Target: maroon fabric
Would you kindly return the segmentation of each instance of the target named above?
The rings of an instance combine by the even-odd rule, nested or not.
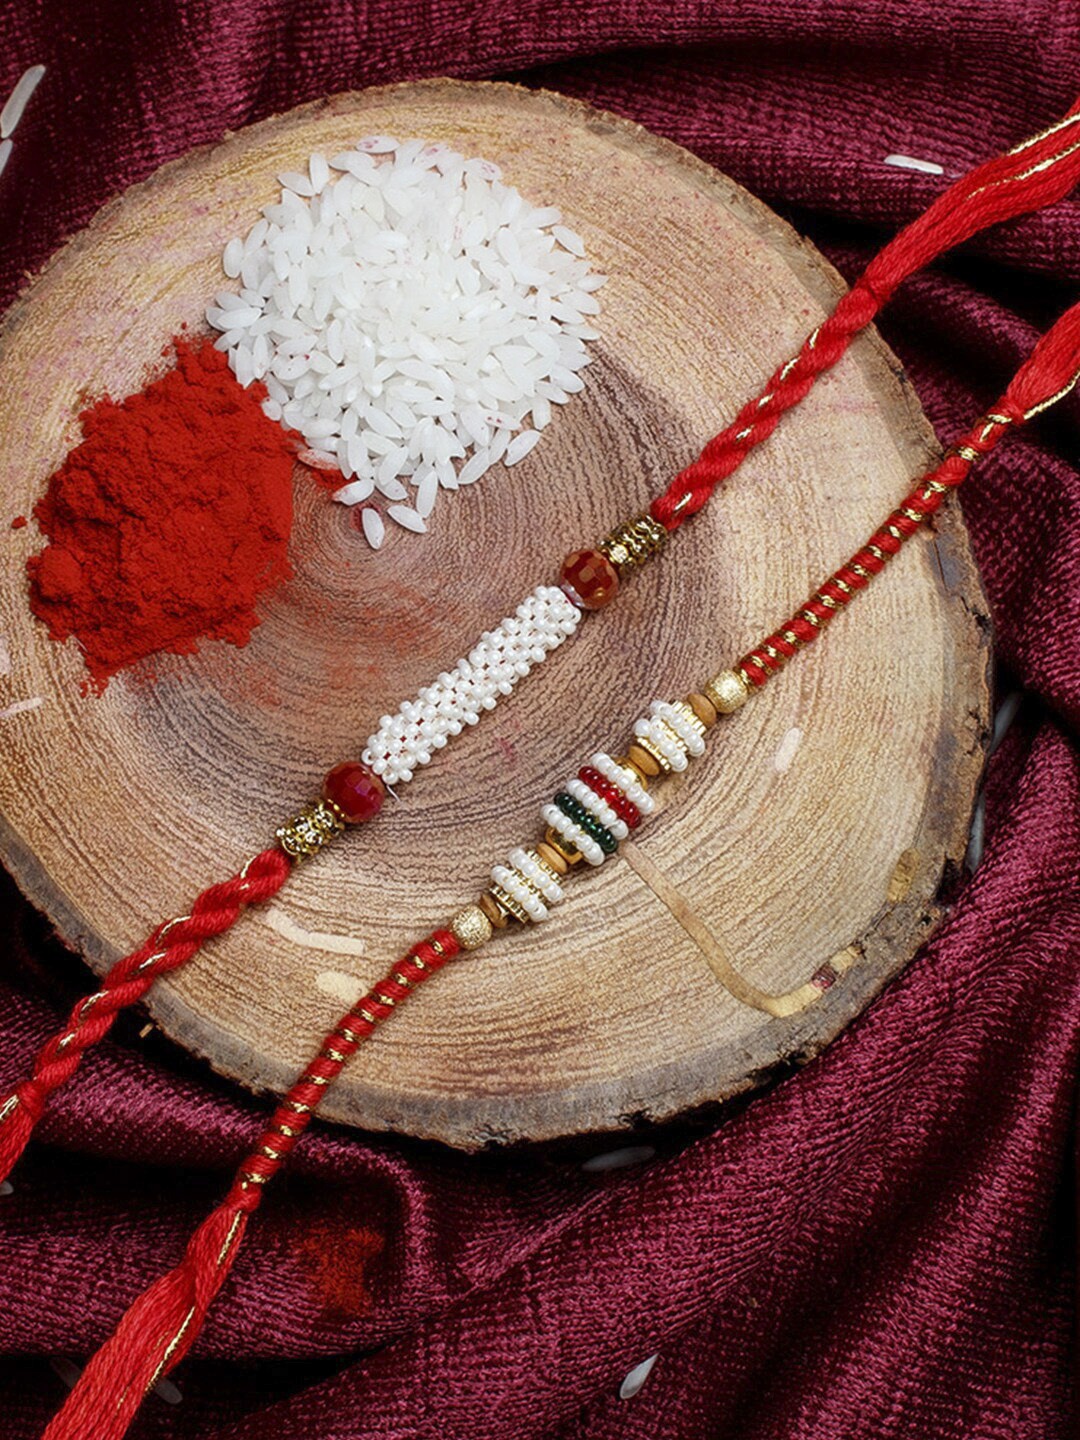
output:
[[[148,1440],[376,1440],[623,1440],[627,1438],[1048,1440],[1073,1433],[1074,1097],[1080,1022],[1080,758],[1080,569],[1075,406],[996,453],[964,499],[996,618],[1003,683],[1031,692],[1020,722],[990,768],[985,861],[913,967],[822,1057],[705,1134],[667,1133],[650,1165],[595,1179],[562,1153],[472,1158],[320,1128],[267,1202],[194,1356],[177,1375],[183,1403],[150,1396],[134,1433]],[[575,0],[373,0],[368,4],[225,0],[134,6],[115,0],[1,0],[0,97],[32,62],[49,65],[0,183],[0,302],[113,192],[226,130],[331,91],[423,75],[514,76],[596,101],[675,137],[786,211],[851,273],[877,242],[939,193],[944,180],[883,167],[883,155],[902,150],[959,171],[1064,113],[1080,75],[1080,37],[1071,8],[1046,0],[673,0],[585,5]],[[46,1357],[79,1356],[104,1338],[128,1300],[173,1260],[251,1138],[261,1107],[126,1023],[60,1098],[0,1210],[0,1435],[34,1437],[64,1392]],[[1080,272],[1080,208],[1073,201],[979,241],[940,272],[912,283],[882,322],[940,433],[951,433],[997,393],[1038,330],[1070,301]],[[4,907],[12,939],[0,976],[0,1079],[16,1078],[84,978],[9,889]],[[661,1358],[636,1400],[616,1398],[621,1377],[653,1351]]]

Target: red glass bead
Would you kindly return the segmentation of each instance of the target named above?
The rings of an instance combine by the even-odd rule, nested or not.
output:
[[[356,824],[372,819],[379,811],[383,802],[385,791],[382,781],[365,765],[357,761],[344,761],[330,770],[324,780],[323,794],[326,799],[336,805],[349,823]]]
[[[591,610],[603,608],[615,598],[619,585],[618,573],[609,558],[599,550],[589,549],[570,552],[565,558],[560,573],[562,587],[573,601],[585,609]]]

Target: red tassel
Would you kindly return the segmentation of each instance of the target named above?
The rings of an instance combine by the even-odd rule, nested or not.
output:
[[[130,1308],[114,1334],[87,1365],[64,1407],[46,1429],[44,1440],[122,1440],[147,1391],[186,1354],[200,1331],[207,1310],[229,1274],[246,1226],[249,1210],[258,1206],[258,1192],[250,1190],[239,1195],[235,1192],[205,1220],[191,1238],[181,1263],[147,1290]]]
[[[44,1440],[122,1440],[146,1392],[182,1359],[200,1332],[207,1310],[227,1277],[238,1252],[249,1215],[259,1206],[264,1188],[281,1167],[340,1071],[361,1043],[423,983],[460,952],[460,943],[452,932],[440,929],[418,944],[344,1016],[279,1105],[254,1150],[242,1163],[228,1198],[194,1233],[180,1265],[152,1286],[129,1308],[112,1337],[90,1361],[64,1406],[45,1432]]]
[[[1080,379],[1080,303],[1070,309],[1038,343],[1028,360],[1013,379],[1006,394],[1005,404],[1015,408],[1027,420],[1062,397]]]

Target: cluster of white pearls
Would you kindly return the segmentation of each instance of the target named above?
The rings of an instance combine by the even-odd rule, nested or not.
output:
[[[599,843],[568,816],[552,801],[541,807],[541,815],[547,825],[558,833],[567,843],[580,852],[583,858],[592,866],[601,866],[605,858],[604,852]]]
[[[491,871],[492,881],[535,923],[541,923],[549,917],[549,906],[562,900],[564,893],[551,870],[535,852],[519,847],[510,852],[507,865],[494,865]]]
[[[516,683],[575,631],[582,615],[558,586],[539,586],[497,628],[484,634],[471,652],[421,692],[414,701],[404,702],[396,714],[381,716],[378,731],[369,738],[362,757],[371,770],[389,784],[411,779],[416,768],[428,764],[434,751],[443,747],[467,725],[475,725],[482,711],[494,709],[499,697],[509,695]]]
[[[670,771],[683,771],[688,767],[687,755],[698,756],[704,752],[704,726],[686,704],[675,705],[655,699],[651,704],[649,715],[638,720],[634,727],[634,735],[655,757],[663,769]]]

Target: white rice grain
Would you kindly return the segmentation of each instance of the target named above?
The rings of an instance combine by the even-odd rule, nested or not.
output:
[[[505,464],[509,467],[515,465],[529,454],[541,438],[539,430],[528,430],[515,437],[508,446],[505,455]]]
[[[263,380],[268,414],[299,431],[317,468],[337,468],[344,482],[334,498],[355,506],[378,492],[394,522],[422,534],[440,489],[472,485],[502,459],[510,467],[530,452],[551,420],[551,409],[582,389],[597,302],[593,294],[604,282],[584,260],[584,243],[555,206],[532,206],[503,181],[498,166],[480,157],[466,158],[441,145],[377,135],[363,138],[352,151],[308,157],[307,167],[280,173],[281,191],[245,237],[229,240],[221,263],[238,290],[218,292],[206,313],[240,383]],[[366,504],[360,518],[367,541],[377,549],[386,532],[379,510]]]
[[[21,120],[27,105],[38,85],[46,72],[46,67],[39,64],[29,68],[23,73],[0,112],[0,140],[7,140],[13,133]]]
[[[374,549],[380,548],[383,542],[385,534],[385,524],[378,511],[371,507],[365,507],[362,512],[361,517],[363,532],[370,546]]]
[[[405,528],[416,533],[425,533],[427,529],[425,521],[414,508],[400,504],[394,504],[389,506],[386,513],[392,519]]]

